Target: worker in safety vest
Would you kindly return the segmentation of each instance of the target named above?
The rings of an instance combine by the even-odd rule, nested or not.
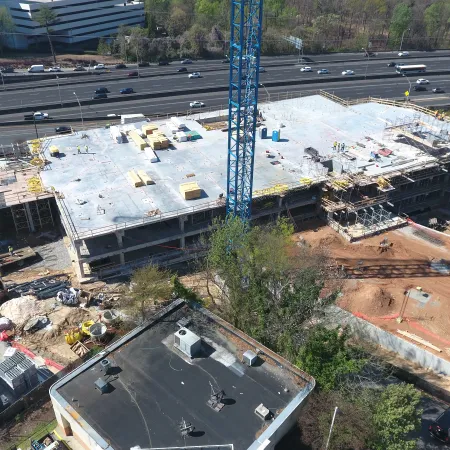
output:
[[[8,246],[8,251],[10,255],[10,256],[14,256],[13,246],[12,248],[12,246]]]
[[[85,145],[85,152],[88,153],[88,147],[89,146]]]
[[[78,144],[77,149],[77,153],[80,154],[81,154],[80,146]]]

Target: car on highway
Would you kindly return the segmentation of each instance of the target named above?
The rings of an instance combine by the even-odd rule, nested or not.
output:
[[[95,89],[94,93],[97,94],[104,93],[108,93],[111,91],[107,90],[109,89],[105,87],[102,87]]]
[[[127,68],[126,64],[120,63],[118,64],[116,64],[115,67],[117,69],[125,69]]]
[[[69,126],[60,126],[55,128],[55,133],[58,134],[63,134],[70,133],[72,132],[72,128]]]
[[[407,51],[400,51],[398,54],[399,57],[406,57],[410,56],[409,52]]]
[[[311,72],[313,71],[311,67],[307,66],[303,67],[299,70],[302,72]]]
[[[86,71],[85,67],[81,65],[76,65],[76,67],[72,70],[75,71]]]
[[[431,91],[434,93],[445,93],[445,90],[443,88],[439,87],[435,88]]]
[[[104,99],[108,98],[107,93],[103,92],[104,93],[98,93],[94,94],[94,96],[92,98],[93,100]]]
[[[181,64],[192,64],[192,60],[189,59],[185,59],[181,61]]]
[[[439,415],[432,423],[429,427],[429,432],[432,437],[448,445],[450,442],[449,432],[450,426],[450,408]]]
[[[418,84],[428,84],[430,83],[429,80],[425,79],[419,79],[415,82]]]
[[[180,67],[182,68],[178,68],[177,71],[178,72],[186,72],[188,71],[186,67]]]
[[[397,65],[397,63],[395,62],[389,62],[387,65],[387,67],[396,67]]]
[[[205,106],[206,105],[202,102],[198,101],[192,101],[194,102],[190,102],[190,107],[193,108],[201,108]]]
[[[150,66],[149,62],[140,62],[139,64],[138,62],[138,67],[148,67]]]
[[[228,58],[225,59],[220,62],[223,64],[225,64],[230,63],[230,59]]]
[[[62,72],[62,70],[59,66],[56,66],[49,68],[49,72]]]
[[[259,69],[260,74],[261,73],[265,73],[266,71],[266,69],[264,67],[260,66]]]
[[[1,73],[14,73],[14,68],[12,67],[2,67],[0,70]]]
[[[160,60],[159,62],[158,60],[158,65],[161,66],[169,65],[171,63],[167,60]]]
[[[201,73],[199,72],[194,72],[188,75],[190,76],[187,76],[191,79],[196,78],[201,78]]]
[[[137,77],[139,76],[139,72],[137,71],[133,71],[129,72],[127,76],[130,77]]]
[[[329,74],[329,73],[328,69],[320,69],[316,72],[319,74]]]
[[[24,115],[24,120],[44,120],[49,118],[49,117],[48,113],[39,112],[35,112],[33,113]]]
[[[129,87],[128,88],[124,88],[120,90],[120,94],[130,94],[134,93],[134,92],[133,88]]]
[[[94,70],[104,70],[106,68],[104,64],[100,63],[94,66]]]
[[[353,75],[356,73],[352,70],[346,70],[342,72],[342,75],[346,76],[349,75]]]
[[[413,85],[413,90],[416,91],[427,91],[427,90],[426,86],[422,85],[415,85],[414,87]]]

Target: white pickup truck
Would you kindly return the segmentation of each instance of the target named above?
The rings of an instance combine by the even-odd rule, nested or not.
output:
[[[44,120],[49,118],[49,114],[48,113],[38,112],[33,112],[35,113],[31,114],[24,115],[24,120]]]

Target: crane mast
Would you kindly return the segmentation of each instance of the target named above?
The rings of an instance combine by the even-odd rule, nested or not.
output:
[[[239,216],[242,220],[249,220],[251,216],[251,208],[253,184],[254,157],[256,128],[260,56],[261,42],[263,0],[232,0],[231,7],[230,65],[229,96],[228,139],[227,201],[227,215]]]

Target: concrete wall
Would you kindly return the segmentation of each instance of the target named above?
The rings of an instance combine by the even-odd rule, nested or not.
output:
[[[336,306],[330,306],[327,310],[327,316],[329,321],[341,325],[348,325],[354,334],[362,339],[370,341],[388,350],[396,353],[405,359],[418,364],[439,374],[450,375],[450,362],[428,351],[418,347],[416,345],[382,329]]]

